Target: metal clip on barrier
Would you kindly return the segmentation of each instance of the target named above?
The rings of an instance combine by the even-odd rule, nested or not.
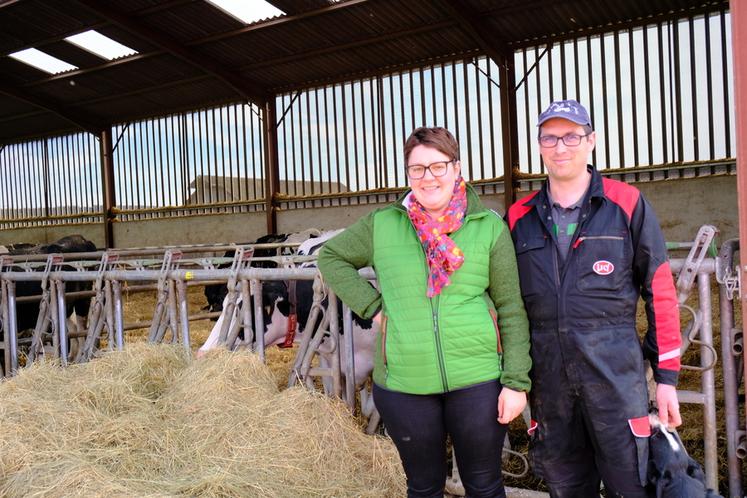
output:
[[[57,282],[52,282],[51,289],[49,283],[50,273],[60,267],[64,260],[62,254],[50,254],[47,258],[40,283],[42,293],[40,301],[39,312],[35,326],[28,354],[29,361],[33,362],[37,356],[45,353],[44,344],[44,335],[51,326],[52,341],[55,356],[59,355],[63,363],[66,364],[67,358],[67,344],[64,345],[64,359],[60,346],[60,334],[64,333],[65,322],[64,299],[64,283],[58,287]],[[58,309],[61,301],[63,309],[61,313]],[[62,292],[62,296],[57,295]],[[62,320],[59,319],[62,314]]]
[[[253,326],[251,322],[251,306],[248,281],[244,280],[239,281],[239,272],[249,267],[253,258],[254,248],[241,246],[237,248],[233,259],[227,286],[228,293],[224,301],[223,312],[224,319],[221,326],[218,343],[231,350],[235,349],[240,327],[244,329],[244,340],[247,344],[251,344],[253,340]]]
[[[181,251],[170,249],[165,251],[163,260],[159,274],[157,286],[157,299],[154,313],[149,333],[149,342],[155,342],[159,343],[163,341],[167,328],[171,327],[172,335],[172,343],[177,342],[178,330],[176,320],[175,284],[169,277],[169,272],[178,269],[180,261],[183,255]]]
[[[694,283],[701,265],[711,247],[714,238],[718,231],[713,225],[703,225],[700,228],[683,266],[677,278],[676,286],[678,293],[678,302],[681,304],[685,302]]]
[[[104,280],[105,272],[111,270],[119,259],[119,255],[115,252],[107,251],[102,254],[93,286],[94,296],[91,301],[89,312],[87,319],[88,325],[84,346],[80,350],[75,361],[80,362],[90,360],[98,347],[97,343],[106,324],[108,333],[107,345],[110,351],[114,346],[114,309],[112,291],[112,282]]]

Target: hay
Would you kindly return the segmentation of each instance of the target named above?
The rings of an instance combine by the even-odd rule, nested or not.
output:
[[[188,361],[178,346],[132,344],[123,352],[107,354],[91,363],[63,368],[50,363],[33,366],[12,380],[0,384],[0,495],[9,497],[24,496],[54,497],[59,496],[274,496],[403,496],[404,478],[395,448],[389,440],[364,435],[341,403],[299,387],[279,392],[275,376],[254,355],[216,350],[200,361]]]

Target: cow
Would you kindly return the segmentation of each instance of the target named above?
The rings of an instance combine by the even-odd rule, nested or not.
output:
[[[260,237],[252,244],[295,243],[299,243],[311,238],[317,237],[321,232],[317,229],[308,229],[301,232],[286,234],[268,234]],[[223,311],[223,303],[228,291],[226,285],[218,284],[213,285],[206,285],[204,289],[204,294],[206,298],[207,304],[203,309],[212,312]],[[263,258],[276,256],[278,253],[277,249],[267,248],[259,248],[254,250],[253,258]],[[251,266],[257,268],[276,268],[278,263],[271,261],[251,261]],[[290,255],[296,252],[290,248],[284,248],[280,251],[282,255]],[[235,251],[231,250],[225,252],[224,257],[234,258]],[[227,268],[231,264],[219,265],[220,268]]]
[[[263,281],[262,298],[265,307],[263,319],[265,327],[264,339],[265,347],[286,344],[292,305],[289,289],[293,287],[287,281]],[[369,319],[365,319],[353,314],[353,323],[355,378],[356,386],[362,386],[373,370],[374,343],[379,325]],[[313,280],[297,280],[295,284],[296,326],[293,332],[296,341],[300,341],[308,320],[313,302]],[[323,243],[342,230],[335,230],[322,233],[317,237],[310,237],[299,246],[297,254],[301,256],[312,256],[317,254]],[[216,323],[209,337],[200,349],[199,355],[214,347],[217,343],[224,316],[222,315]],[[331,360],[331,345],[324,341],[319,349],[322,362],[328,364]],[[300,267],[311,268],[316,266],[315,262],[301,263]],[[341,367],[345,370],[345,359],[343,354],[341,360]],[[342,331],[341,312],[339,330]],[[338,310],[342,309],[338,302]]]
[[[14,256],[67,253],[95,252],[96,248],[95,244],[80,235],[70,235],[62,238],[50,244],[16,244],[6,247],[7,255]],[[35,328],[40,309],[40,301],[32,302],[18,302],[16,308],[16,319],[19,335],[24,331]],[[90,306],[90,297],[66,298],[67,318],[71,317],[75,312],[76,318],[71,329],[85,330],[88,313]],[[40,282],[30,281],[17,281],[16,286],[16,297],[37,296],[42,294]],[[92,289],[92,284],[88,282],[66,282],[66,292],[86,291]],[[71,358],[75,352],[74,348],[70,348]],[[69,266],[62,266],[66,270],[73,269]]]

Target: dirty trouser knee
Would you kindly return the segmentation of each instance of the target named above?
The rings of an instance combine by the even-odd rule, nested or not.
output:
[[[407,477],[408,497],[442,497],[446,478],[446,436],[448,431],[452,436],[463,482],[469,497],[496,497],[501,498],[505,496],[500,471],[500,458],[506,426],[497,423],[497,397],[500,388],[498,382],[494,381],[443,394],[429,395],[413,395],[395,392],[374,385],[374,400],[389,434],[397,447]]]

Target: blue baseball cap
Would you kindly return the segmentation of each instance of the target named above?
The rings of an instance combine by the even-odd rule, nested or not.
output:
[[[539,115],[537,126],[539,127],[546,121],[553,118],[559,118],[566,119],[583,126],[585,125],[592,126],[589,114],[585,107],[575,100],[562,100],[551,103],[547,109]]]

